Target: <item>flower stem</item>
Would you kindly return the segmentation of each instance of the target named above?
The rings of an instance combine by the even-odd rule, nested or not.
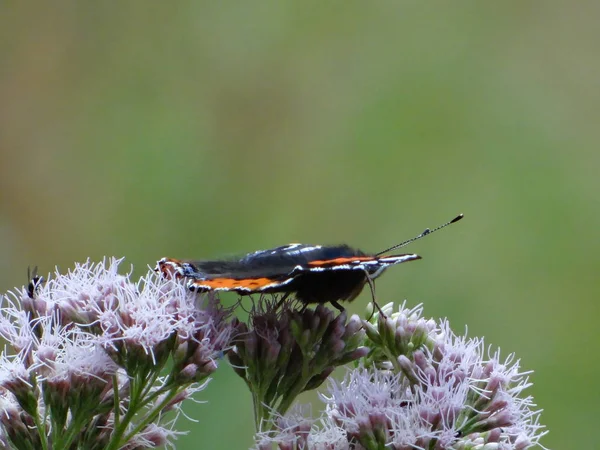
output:
[[[115,429],[119,427],[120,417],[120,405],[119,386],[117,374],[115,373],[112,377],[114,397],[113,406],[114,404],[114,425]]]
[[[164,398],[162,402],[157,405],[154,409],[147,414],[145,418],[138,423],[129,434],[125,437],[124,441],[126,442],[130,440],[136,434],[142,430],[150,423],[156,419],[161,412],[164,407],[177,395],[179,391],[177,387],[174,387],[169,394]]]
[[[42,450],[46,450],[48,449],[48,445],[46,431],[45,421],[40,420],[39,415],[40,414],[35,414],[33,417],[34,422],[40,438],[40,442],[42,447]]]
[[[144,388],[144,384],[139,376],[131,379],[131,398],[128,409],[121,422],[118,427],[115,426],[113,435],[109,444],[105,450],[115,450],[122,447],[122,442],[121,444],[122,436],[124,435],[128,425],[138,411],[138,405],[140,398],[140,394]]]

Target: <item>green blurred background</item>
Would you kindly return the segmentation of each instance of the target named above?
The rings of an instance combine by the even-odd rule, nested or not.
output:
[[[0,290],[25,283],[27,265],[38,264],[42,272],[107,255],[125,256],[140,275],[161,256],[205,258],[237,254],[290,242],[347,243],[368,251],[378,251],[464,212],[465,221],[409,247],[425,259],[390,270],[378,283],[379,301],[424,302],[426,316],[449,317],[458,333],[464,330],[520,357],[525,369],[534,369],[532,395],[545,411],[541,419],[551,431],[542,443],[551,448],[599,448],[593,433],[600,411],[598,344],[600,189],[599,2],[535,2],[343,2],[234,2],[120,3],[115,2],[3,3],[0,12]],[[198,396],[209,404],[189,405],[185,411],[200,422],[181,421],[180,428],[192,430],[178,441],[178,449],[244,449],[253,443],[250,395],[225,362],[208,388]],[[365,292],[349,309],[361,313],[369,297]]]

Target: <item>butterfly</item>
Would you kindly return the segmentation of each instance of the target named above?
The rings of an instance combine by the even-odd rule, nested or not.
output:
[[[461,214],[450,221],[432,230],[427,229],[417,236],[378,253],[370,254],[346,245],[325,246],[294,243],[266,250],[261,250],[250,253],[239,259],[186,261],[170,258],[161,258],[155,270],[167,277],[187,279],[189,289],[197,292],[220,291],[234,291],[241,295],[259,294],[284,294],[283,299],[294,293],[296,299],[306,305],[314,303],[330,303],[339,310],[343,311],[340,301],[349,302],[355,299],[368,283],[374,296],[374,280],[383,274],[385,270],[391,266],[420,259],[419,255],[411,253],[389,255],[388,253],[460,220],[464,216]]]

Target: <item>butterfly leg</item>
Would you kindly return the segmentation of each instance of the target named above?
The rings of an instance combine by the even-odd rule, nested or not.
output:
[[[344,312],[345,310],[345,308],[339,304],[336,300],[330,300],[330,303],[337,309],[341,312]]]
[[[277,304],[275,308],[275,310],[279,309],[283,303],[289,296],[291,293],[292,292],[287,292],[281,297]]]
[[[366,279],[371,291],[373,305],[375,306],[381,316],[385,318],[386,316],[381,309],[379,305],[376,300],[375,289],[375,285],[373,279],[368,275],[370,274],[366,271],[365,270]],[[368,320],[370,320],[374,312],[371,315]]]

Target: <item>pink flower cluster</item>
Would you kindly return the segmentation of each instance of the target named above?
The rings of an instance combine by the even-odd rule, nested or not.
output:
[[[366,345],[371,348],[371,358],[365,358],[362,366],[348,371],[342,382],[329,378],[328,393],[319,395],[325,406],[321,419],[311,422],[299,413],[292,414],[278,421],[274,430],[257,434],[257,448],[263,450],[275,443],[281,450],[370,449],[387,448],[397,450],[427,449],[482,450],[520,450],[539,445],[539,440],[545,433],[539,422],[540,413],[531,397],[521,395],[529,385],[528,372],[522,372],[513,355],[502,360],[499,350],[488,356],[483,340],[454,335],[445,319],[438,322],[422,319],[420,307],[410,310],[402,307],[394,314],[391,304],[383,308],[384,314],[365,324],[369,338]]]
[[[193,294],[181,284],[151,273],[132,283],[130,275],[120,275],[117,269],[122,260],[112,259],[108,262],[79,264],[65,275],[58,273],[45,284],[38,283],[3,297],[0,312],[0,337],[10,345],[0,356],[0,447],[5,448],[25,448],[30,444],[42,448],[147,448],[168,443],[176,436],[169,423],[159,423],[164,412],[179,409],[181,402],[205,385],[208,375],[216,370],[217,360],[228,347],[232,332],[228,315],[212,297]]]

